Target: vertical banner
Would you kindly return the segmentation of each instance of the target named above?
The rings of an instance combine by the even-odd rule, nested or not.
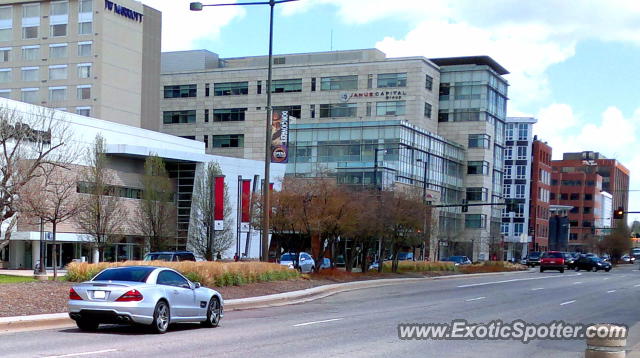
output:
[[[271,163],[288,163],[288,158],[289,122],[289,116],[288,111],[273,111],[272,118],[271,159]]]
[[[274,187],[274,183],[270,183],[269,185],[270,193],[273,192]]]
[[[214,179],[214,230],[221,231],[224,227],[224,182],[225,176],[216,176]]]
[[[242,194],[241,207],[241,232],[248,232],[250,225],[250,211],[251,189],[251,179],[243,179],[242,181],[241,196]]]

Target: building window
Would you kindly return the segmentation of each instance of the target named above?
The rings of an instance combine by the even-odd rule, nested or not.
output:
[[[430,75],[426,74],[425,77],[425,89],[429,90],[431,91],[433,87],[433,79]]]
[[[11,81],[11,69],[0,69],[0,83],[7,83]]]
[[[50,26],[50,36],[53,37],[59,37],[66,36],[67,34],[67,24],[56,24]]]
[[[584,200],[587,201],[592,201],[593,199],[593,195],[591,194],[585,194],[584,196]]]
[[[276,80],[272,81],[272,85],[271,90],[272,93],[281,93],[298,92],[302,92],[302,79],[300,78],[298,79],[286,79]]]
[[[519,123],[518,126],[518,140],[522,141],[526,141],[528,138],[528,129],[529,125],[525,123]]]
[[[358,79],[358,75],[350,75],[346,76],[321,77],[321,91],[334,90],[353,90],[359,88],[357,83]]]
[[[468,147],[471,148],[484,148],[486,149],[490,147],[490,136],[487,134],[470,134],[468,137]]]
[[[503,196],[506,198],[510,198],[511,196],[511,187],[513,187],[509,184],[504,184],[503,187]]]
[[[82,100],[86,100],[91,98],[91,85],[79,85],[81,86],[77,86],[77,99]]]
[[[163,124],[173,124],[196,123],[196,110],[185,110],[181,111],[163,111]]]
[[[438,115],[438,122],[448,122],[449,117],[449,113],[448,110],[439,110]]]
[[[468,109],[454,109],[454,118],[453,118],[455,122],[468,121],[479,121],[480,119],[480,110],[478,109],[474,109],[470,108]]]
[[[87,63],[83,64],[78,64],[77,67],[77,72],[78,78],[90,78],[91,76],[91,63]]]
[[[514,140],[513,135],[514,137],[514,124],[512,123],[507,123],[505,127],[505,136],[506,140],[510,141]]]
[[[524,223],[514,223],[514,235],[517,236],[518,236],[524,233]]]
[[[94,0],[80,0],[79,3],[79,13],[91,13],[93,9],[92,5],[93,1]]]
[[[208,135],[204,135],[203,139],[205,146],[205,148],[209,148],[209,137]]]
[[[315,118],[315,106],[316,105],[312,104],[310,106],[310,118]]]
[[[445,100],[449,100],[450,92],[450,84],[448,83],[440,83],[439,88],[439,100],[443,101]]]
[[[22,39],[36,39],[38,36],[38,31],[40,24],[40,6],[39,2],[34,4],[26,4],[22,5]]]
[[[233,148],[244,147],[244,135],[240,134],[232,134],[230,135],[213,135],[212,142],[212,148]]]
[[[214,96],[223,96],[240,95],[244,95],[248,94],[248,82],[230,82],[226,83],[214,83]]]
[[[513,166],[507,165],[506,165],[504,169],[504,179],[512,179],[513,169],[512,171]]]
[[[88,22],[79,22],[78,25],[78,34],[83,35],[90,35],[92,32],[92,22],[90,21],[86,21]]]
[[[488,175],[489,173],[489,163],[485,161],[469,161],[468,164],[467,170],[467,174],[478,175]]]
[[[91,56],[92,50],[92,43],[93,42],[90,41],[86,42],[78,42],[78,56],[81,57],[86,57]]]
[[[378,74],[377,79],[377,88],[398,87],[406,87],[407,73],[388,73],[384,74]]]
[[[405,111],[406,103],[405,101],[388,101],[384,102],[376,102],[376,116],[392,116],[405,115]]]
[[[22,60],[25,61],[34,61],[38,60],[40,47],[38,46],[26,46],[22,47]]]
[[[65,87],[49,87],[49,101],[52,102],[56,102],[65,101],[67,98],[67,88]]]
[[[22,27],[22,39],[34,39],[38,37],[38,26],[32,26],[28,27]]]
[[[425,103],[424,110],[424,116],[428,118],[431,118],[432,112],[432,105],[428,103]]]
[[[371,102],[367,102],[366,105],[366,116],[369,117],[372,115],[372,104]]]
[[[516,184],[515,187],[515,198],[516,198],[520,199],[525,198],[525,185],[523,184]]]
[[[245,113],[248,108],[232,108],[228,109],[213,109],[213,122],[236,121],[245,121]]]
[[[314,77],[312,78],[311,79],[311,91],[316,91],[316,78]]]
[[[526,166],[521,165],[517,165],[519,166],[516,166],[516,179],[526,179]]]
[[[301,106],[299,105],[292,105],[290,106],[275,106],[273,107],[273,111],[287,111],[290,117],[301,118]]]
[[[571,193],[570,196],[570,200],[579,200],[579,196],[581,196],[577,193]]]
[[[210,85],[211,84],[207,83],[205,85],[205,97],[209,97],[210,95]]]
[[[52,44],[50,45],[49,46],[49,58],[54,59],[67,58],[68,56],[67,50],[69,45],[65,44]]]
[[[488,197],[488,190],[487,188],[479,187],[471,187],[466,189],[466,199],[469,201],[486,201]]]
[[[35,103],[39,101],[38,90],[37,88],[29,88],[25,89],[21,89],[21,101],[24,102],[31,103]]]
[[[465,227],[468,228],[474,229],[475,228],[485,228],[486,226],[486,215],[480,214],[466,214],[465,217]]]
[[[509,229],[510,223],[506,222],[502,222],[504,223],[501,223],[501,233],[504,235],[508,235],[509,233]]]
[[[0,98],[5,98],[10,99],[11,97],[11,90],[5,89],[1,90],[0,91]]]
[[[357,109],[357,104],[353,103],[341,103],[337,104],[320,104],[320,111],[319,118],[328,118],[351,117],[356,117]]]
[[[53,66],[49,66],[49,80],[63,80],[67,79],[67,65],[57,65]]]
[[[0,63],[2,62],[6,62],[10,61],[10,56],[11,48],[0,48]]]
[[[66,1],[52,1],[50,4],[50,14],[51,16],[60,15],[68,15],[68,2]]]
[[[91,107],[87,107],[89,106],[85,107],[76,107],[76,114],[89,117],[91,114]]]
[[[257,89],[256,93],[259,94],[263,93],[262,92],[262,81],[257,81]]]
[[[39,73],[39,68],[37,67],[25,67],[21,68],[21,80],[24,81],[38,81]]]
[[[209,122],[209,109],[205,109],[204,112],[204,122],[207,123]]]
[[[197,97],[197,84],[189,84],[187,85],[180,85],[164,86],[164,98],[176,98],[193,97]]]
[[[0,9],[0,41],[11,41],[13,33],[12,34],[13,21],[12,23],[13,17],[13,6],[2,6]]]
[[[284,57],[277,57],[273,59],[273,64],[276,65],[282,65],[286,63],[286,58]]]
[[[34,4],[26,4],[22,5],[22,19],[26,19],[39,18],[40,16],[40,6],[39,2]]]
[[[517,149],[517,159],[520,160],[526,160],[527,158],[527,147],[525,146],[518,146]]]

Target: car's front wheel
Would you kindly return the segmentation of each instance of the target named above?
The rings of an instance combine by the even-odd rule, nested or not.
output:
[[[153,315],[154,319],[152,323],[152,330],[156,333],[162,334],[167,332],[170,321],[170,307],[166,301],[159,301],[156,306],[154,310],[154,314]]]
[[[576,265],[575,270],[576,272],[580,271],[580,268],[577,266]]]
[[[605,272],[609,272],[611,269],[612,268],[607,268],[606,267]]]
[[[207,320],[201,323],[207,327],[217,327],[219,324],[222,312],[222,308],[220,302],[218,298],[214,296],[210,300],[207,311]]]
[[[94,331],[98,329],[99,325],[99,323],[95,321],[86,319],[79,319],[75,321],[79,329],[85,331]]]
[[[598,270],[598,268],[594,266],[592,269],[593,272],[597,272]]]
[[[544,270],[542,266],[541,265],[540,270],[541,273],[545,271]]]
[[[564,268],[560,268],[559,271],[560,273],[564,273]]]

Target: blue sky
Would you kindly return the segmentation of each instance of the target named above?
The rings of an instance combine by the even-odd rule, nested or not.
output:
[[[279,5],[276,14],[274,53],[287,53],[338,50],[376,47],[391,56],[414,56],[437,57],[487,54],[491,56],[512,72],[507,77],[510,83],[509,115],[532,115],[540,120],[533,131],[554,147],[554,159],[567,151],[595,150],[619,160],[632,171],[631,189],[640,189],[640,151],[636,150],[640,126],[640,72],[636,69],[640,61],[640,2],[623,0],[583,0],[579,1],[551,0],[528,1],[516,0],[303,0]],[[200,13],[188,12],[189,0],[142,0],[147,4],[163,11],[163,50],[207,49],[226,57],[261,55],[267,52],[268,28],[268,6],[206,8]],[[630,209],[640,211],[640,194],[632,194]]]

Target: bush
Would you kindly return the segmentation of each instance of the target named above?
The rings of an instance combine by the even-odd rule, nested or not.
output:
[[[69,263],[66,280],[76,282],[88,281],[105,268],[112,267],[146,265],[168,267],[176,270],[193,282],[199,282],[205,286],[236,286],[250,283],[287,280],[300,277],[299,272],[278,264],[259,262],[178,262],[153,261],[129,261],[117,263],[99,263],[95,264],[83,263]]]
[[[455,271],[455,265],[451,262],[441,262],[437,261],[433,262],[427,261],[398,261],[398,272],[419,272],[442,271]],[[388,261],[383,263],[383,272],[391,272],[392,262]]]
[[[503,261],[486,261],[478,264],[466,265],[458,266],[459,271],[466,274],[475,273],[503,272],[518,271],[523,270],[527,270],[526,266],[519,264],[514,264],[509,262]]]

